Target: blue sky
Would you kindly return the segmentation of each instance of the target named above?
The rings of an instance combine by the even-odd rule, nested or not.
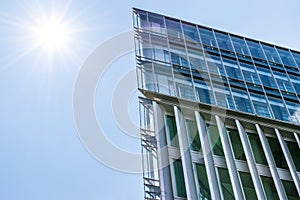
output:
[[[0,88],[1,93],[0,108],[0,160],[0,198],[8,200],[17,199],[86,199],[90,200],[103,199],[107,200],[124,199],[138,200],[143,198],[142,174],[124,173],[104,165],[99,162],[90,155],[83,146],[77,133],[73,118],[72,99],[75,80],[82,65],[90,53],[100,44],[121,33],[132,29],[132,19],[131,8],[135,7],[148,10],[253,38],[300,50],[299,0],[274,1],[268,0],[263,1],[259,0],[245,1],[236,0],[220,1],[213,0],[209,1],[189,0],[157,1],[159,0],[109,1],[79,1],[74,0],[67,3],[60,1],[33,1],[1,0],[0,5]],[[96,105],[98,121],[106,120],[104,127],[106,133],[111,142],[125,151],[140,152],[140,140],[123,133],[114,122],[111,112],[110,98],[113,81],[117,80],[122,74],[134,69],[134,62],[132,54],[118,59],[107,73],[107,77],[100,81],[97,91],[96,100],[103,100],[102,104]],[[68,22],[73,28],[68,48],[72,51],[64,54],[54,51],[52,55],[40,47],[33,48],[34,40],[29,30],[42,15],[48,15],[52,13],[65,13],[63,20]],[[134,95],[127,107],[134,122],[137,122],[137,111],[135,107],[136,99]],[[118,73],[119,66],[123,69]],[[110,155],[119,159],[116,155]]]

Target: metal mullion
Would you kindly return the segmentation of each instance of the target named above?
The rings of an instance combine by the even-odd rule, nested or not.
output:
[[[201,147],[202,149],[205,166],[206,171],[208,179],[209,186],[212,200],[220,200],[221,198],[218,181],[216,173],[216,169],[214,165],[214,162],[212,153],[212,149],[209,138],[206,128],[204,119],[203,118],[198,111],[195,111],[195,115],[198,131],[200,138]]]
[[[268,164],[273,180],[275,184],[276,189],[278,193],[280,200],[285,200],[287,199],[287,195],[286,194],[283,186],[278,173],[274,158],[272,154],[272,152],[266,137],[261,128],[258,124],[255,124],[256,129],[260,139]]]
[[[281,134],[277,128],[275,128],[275,131],[277,138],[278,139],[282,150],[286,161],[288,165],[289,170],[295,185],[299,196],[300,198],[300,184],[299,177],[298,177],[296,168],[290,153],[288,147]]]
[[[226,162],[228,168],[229,176],[231,181],[232,187],[234,193],[235,199],[241,200],[245,199],[244,195],[242,190],[241,183],[238,172],[236,167],[235,162],[227,133],[225,129],[224,130],[225,126],[223,122],[220,117],[216,115],[217,116],[215,116],[218,129],[219,135],[221,139],[222,144]]]

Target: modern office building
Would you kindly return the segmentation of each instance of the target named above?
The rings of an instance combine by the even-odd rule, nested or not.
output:
[[[139,90],[144,95],[140,99],[140,115],[144,173],[145,199],[182,200],[212,199],[261,200],[300,200],[300,56],[300,52],[207,27],[138,9],[133,9],[136,51],[136,65]]]

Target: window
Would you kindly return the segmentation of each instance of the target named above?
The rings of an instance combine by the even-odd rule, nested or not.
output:
[[[300,53],[294,52],[292,52],[292,56],[293,54],[294,59],[296,62],[298,66],[299,69],[300,67]]]
[[[277,190],[272,179],[273,178],[262,176],[261,177],[261,178],[263,185],[266,196],[268,200],[279,200],[278,193],[277,195]]]
[[[277,167],[281,168],[288,169],[288,165],[287,164],[283,153],[280,145],[278,140],[275,138],[267,137],[272,153]]]
[[[172,145],[171,146],[179,148],[179,144],[178,140],[177,131],[176,125],[175,118],[176,117],[172,116],[167,115],[166,118],[166,123],[167,129],[166,131],[169,137],[168,145]]]
[[[183,36],[180,23],[181,22],[170,19],[166,19],[166,24],[168,35],[172,37],[178,38],[182,38]]]
[[[181,25],[183,26],[183,30],[185,37],[186,40],[188,41],[195,42],[199,43],[200,42],[198,32],[196,26],[184,23]]]
[[[240,67],[244,76],[246,82],[247,82],[259,85],[261,84],[258,76],[253,65],[252,64],[248,64],[246,63],[240,62]]]
[[[281,63],[280,59],[277,53],[275,48],[271,46],[263,44],[262,45],[262,46],[264,50],[266,56],[268,60],[268,61],[276,63]]]
[[[256,190],[255,190],[251,176],[249,173],[241,172],[239,172],[239,173],[241,180],[244,193],[247,200],[253,200],[258,199],[256,194]]]
[[[291,82],[292,82],[295,89],[298,95],[299,93],[300,95],[300,78],[298,76],[290,75]]]
[[[283,103],[283,100],[282,99],[278,99],[272,98],[269,97],[268,100],[269,98],[270,105],[274,115],[275,119],[277,119],[285,121],[289,121],[289,115],[287,110]]]
[[[243,38],[239,38],[234,36],[231,36],[231,37],[233,44],[234,48],[236,52],[237,53],[250,56],[250,54],[248,50],[247,46]]]
[[[203,79],[196,79],[195,77],[194,82],[194,83],[196,91],[197,96],[199,101],[203,103],[211,104],[215,104],[214,97],[213,99],[213,94],[211,90],[210,82],[208,80],[206,81]]]
[[[227,169],[219,168],[218,169],[219,177],[221,185],[223,196],[224,199],[227,200],[235,200],[231,182],[230,179],[229,174]]]
[[[297,143],[295,142],[288,142],[290,141],[286,142],[288,147],[293,160],[295,165],[298,172],[300,172],[300,149]]]
[[[190,149],[194,151],[200,152],[199,151],[201,150],[201,146],[200,139],[196,122],[195,121],[187,120],[186,121],[187,130],[189,137],[188,137],[189,139]]]
[[[292,86],[287,77],[288,77],[287,74],[280,72],[275,71],[273,72],[274,74],[274,78],[275,78],[280,90],[288,92],[294,93],[294,91]]]
[[[210,191],[209,187],[208,180],[205,167],[203,164],[196,164],[196,170],[198,179],[199,189],[200,194],[199,195],[201,200],[210,200],[211,198]]]
[[[217,32],[215,32],[216,38],[220,49],[222,49],[230,51],[234,52],[233,51],[233,50],[231,42],[228,35],[226,34],[221,33]]]
[[[252,149],[252,151],[254,155],[256,163],[260,164],[267,165],[267,160],[266,160],[264,152],[258,135],[250,134],[248,134],[249,139]]]
[[[237,79],[243,81],[243,78],[237,62],[236,60],[223,59],[223,63],[228,76],[231,78]]]
[[[161,33],[161,34],[165,34],[165,29],[163,16],[152,13],[148,13],[149,22],[151,29],[151,31]]]
[[[291,54],[288,50],[277,48],[279,54],[282,61],[284,65],[291,66],[296,66],[296,65]]]
[[[215,74],[223,76],[226,76],[225,71],[221,62],[221,60],[219,56],[209,55],[211,54],[205,54],[206,59],[207,63],[207,65],[209,72]]]
[[[215,83],[214,88],[214,89],[217,105],[227,108],[234,109],[236,109],[235,108],[231,93],[230,94],[229,88],[222,86],[216,85]]]
[[[171,95],[175,95],[174,83],[173,78],[173,77],[169,75],[172,74],[172,70],[170,65],[164,64],[166,65],[154,63],[154,74],[156,78],[157,84],[157,92],[162,94]],[[150,81],[149,84],[151,83]]]
[[[208,71],[204,60],[204,56],[203,56],[202,52],[195,50],[188,49],[188,54],[190,62],[191,68],[193,69],[207,72]],[[199,71],[198,73],[200,73]]]
[[[251,108],[251,103],[248,96],[247,92],[240,90],[236,89],[232,89],[232,92],[233,96],[236,106],[236,108],[237,110],[242,112],[253,113],[252,106]]]
[[[265,117],[271,118],[271,113],[265,97],[265,96],[257,94],[251,93],[250,92],[250,96],[254,107],[257,115]]]
[[[213,151],[213,154],[216,155],[220,156],[224,156],[223,148],[222,145],[220,137],[217,126],[216,125],[212,125],[210,124],[208,125],[207,126],[208,134],[209,134],[211,142],[211,147]]]
[[[297,190],[293,181],[288,181],[282,180],[283,185],[287,196],[288,200],[299,200],[299,196]]]
[[[247,43],[249,48],[252,55],[252,57],[257,58],[264,60],[266,60],[266,59],[261,48],[260,44],[256,42],[248,40],[246,40]]]
[[[240,160],[246,161],[246,158],[243,148],[238,131],[233,129],[227,129],[227,131],[229,135],[231,142],[231,143],[233,150],[235,159]]]
[[[184,177],[182,165],[181,160],[175,160],[173,163],[174,176],[172,177],[176,180],[173,180],[173,184],[175,187],[175,196],[180,197],[186,198],[186,191]]]
[[[257,65],[257,69],[261,80],[263,85],[268,87],[277,88],[275,81],[271,73],[270,74],[270,69],[262,68],[264,67],[258,67]]]
[[[200,35],[202,43],[209,46],[217,47],[216,43],[212,30],[207,29],[203,28],[199,28]]]

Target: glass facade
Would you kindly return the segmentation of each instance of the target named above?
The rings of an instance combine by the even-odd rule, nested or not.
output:
[[[134,20],[138,87],[146,97],[140,97],[141,134],[143,158],[145,200],[178,200],[243,199],[247,200],[264,199],[272,200],[287,199],[292,200],[300,198],[300,131],[300,53],[284,48],[176,19],[145,11],[134,9]]]
[[[272,45],[201,26],[189,23],[144,11],[135,10],[135,26],[138,34],[136,38],[137,58],[142,63],[137,66],[141,78],[139,88],[146,90],[194,101],[223,107],[264,117],[300,124],[299,108],[300,86],[300,53]],[[161,67],[153,71],[153,65]],[[152,65],[146,65],[145,62],[151,62]]]

